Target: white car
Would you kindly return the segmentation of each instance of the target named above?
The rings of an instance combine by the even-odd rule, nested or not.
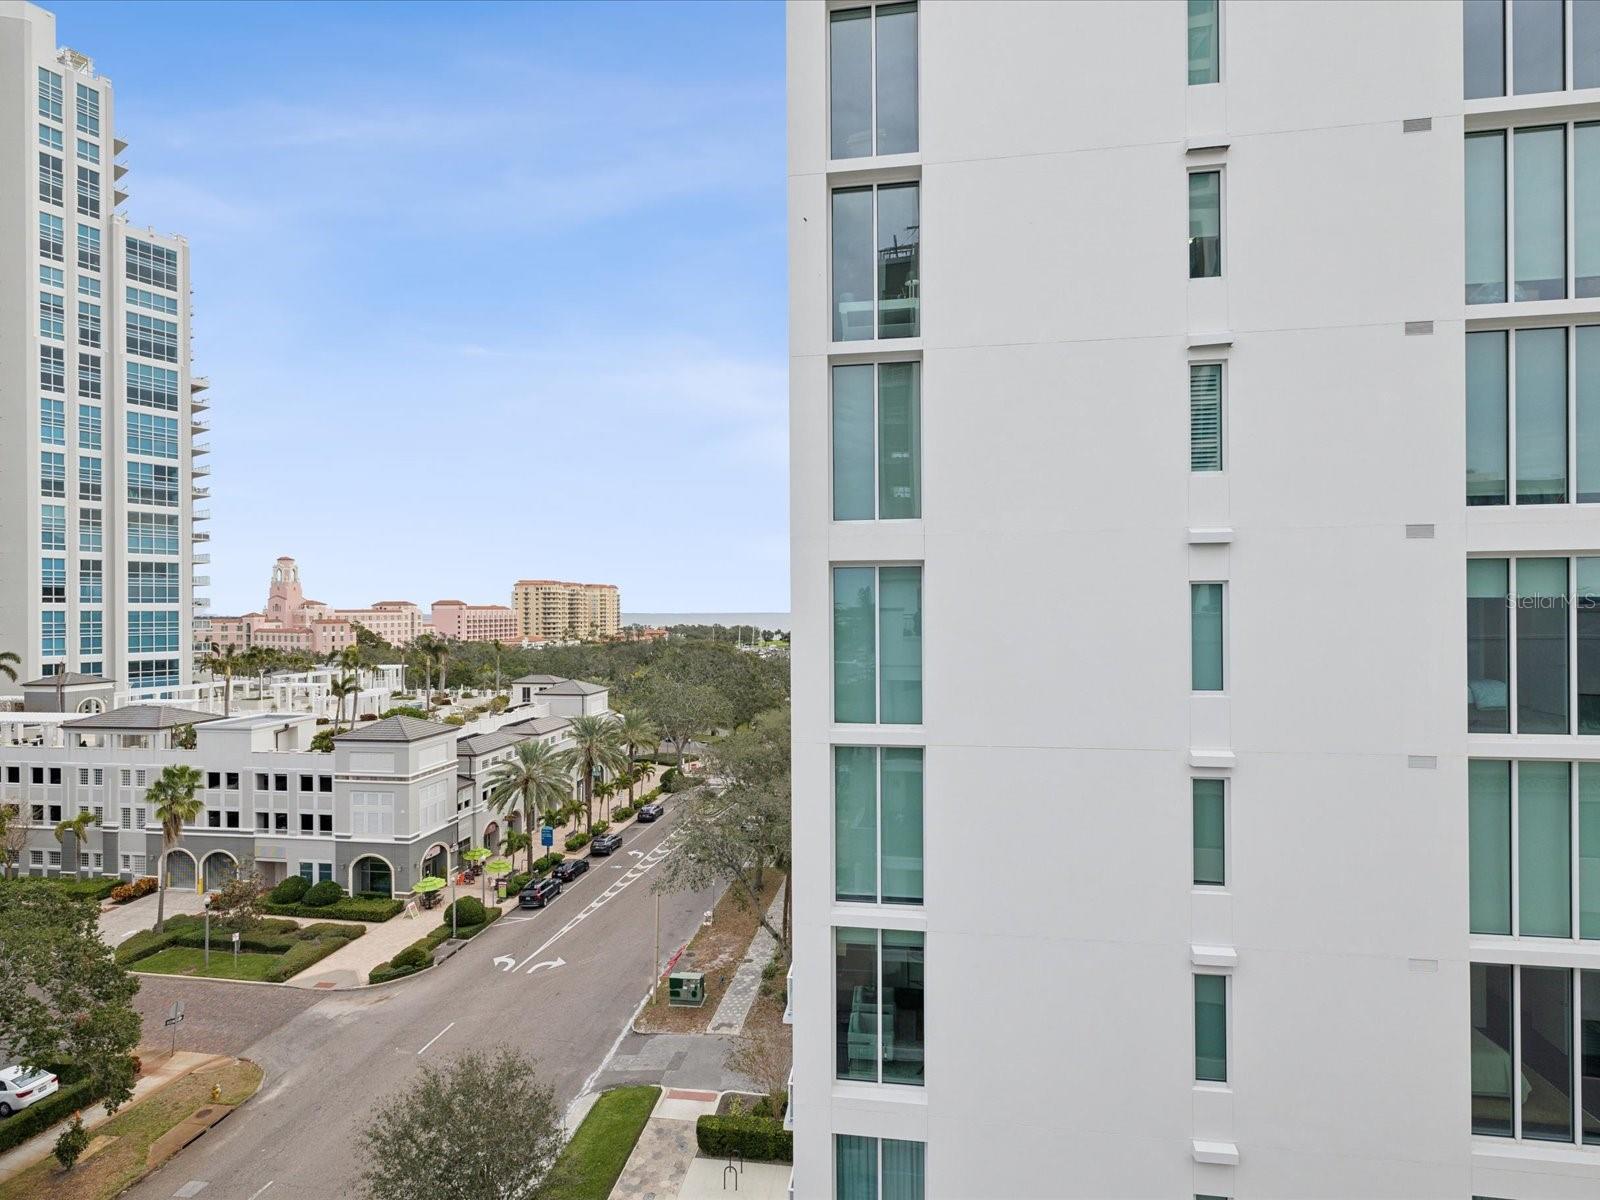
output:
[[[47,1071],[24,1066],[13,1066],[0,1069],[0,1118],[9,1117],[13,1112],[29,1106],[57,1091],[59,1084],[57,1076]]]

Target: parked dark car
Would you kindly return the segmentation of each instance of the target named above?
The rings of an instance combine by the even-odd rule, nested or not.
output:
[[[657,820],[664,816],[664,804],[653,802],[644,805],[637,811],[637,820],[641,823],[649,823]]]
[[[528,883],[519,894],[519,908],[542,908],[560,894],[563,885],[559,878],[551,878]]]
[[[589,870],[589,864],[586,858],[564,860],[554,868],[553,877],[564,884],[572,881]]]
[[[622,846],[622,839],[619,834],[607,833],[595,837],[590,844],[590,856],[609,856]]]

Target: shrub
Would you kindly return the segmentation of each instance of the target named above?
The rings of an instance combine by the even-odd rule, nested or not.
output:
[[[469,896],[460,898],[444,908],[443,923],[447,925],[451,923],[453,911],[456,922],[462,926],[487,924],[488,920],[486,907],[478,899]]]
[[[90,1135],[83,1127],[81,1114],[77,1114],[65,1130],[59,1135],[54,1144],[53,1155],[63,1169],[70,1171],[90,1142]]]
[[[364,927],[347,923],[319,922],[299,928],[302,937],[323,938],[337,938],[347,940],[353,940],[365,934]]]
[[[576,851],[582,848],[590,842],[590,835],[586,833],[578,832],[568,836],[565,840],[564,845],[567,851]]]
[[[590,831],[590,836],[598,836],[607,832],[610,827],[609,822],[602,820],[594,823]]]
[[[70,1084],[62,1083],[56,1093],[0,1122],[0,1151],[8,1150],[35,1136],[69,1115],[93,1103],[99,1096],[86,1079]]]
[[[364,713],[359,715],[359,720],[366,722],[375,721],[379,719],[377,715],[372,713]]]
[[[386,921],[399,913],[405,906],[398,900],[382,898],[376,899],[345,898],[323,906],[310,906],[304,903],[283,905],[270,903],[264,905],[264,911],[280,916],[294,916],[328,920],[376,922]]]
[[[442,721],[446,724],[459,727],[465,725],[468,718],[464,715],[460,713],[454,713],[444,717]]]
[[[528,872],[514,872],[503,880],[507,896],[517,894],[534,876]]]
[[[344,889],[334,880],[324,880],[309,887],[301,898],[300,903],[306,907],[318,908],[327,906],[345,898]]]
[[[535,860],[533,864],[533,870],[536,875],[545,875],[566,858],[565,853],[553,851]]]
[[[334,731],[330,728],[318,731],[311,740],[310,748],[313,752],[326,753],[332,753],[334,749]]]
[[[619,822],[631,819],[634,815],[636,810],[632,807],[627,805],[623,805],[613,810],[612,815],[612,819]]]
[[[294,875],[286,878],[271,889],[268,899],[275,904],[295,904],[301,901],[311,886],[309,881],[298,875]]]
[[[129,883],[114,886],[108,897],[115,903],[123,904],[154,892],[158,885],[157,878],[150,876],[142,876]]]
[[[402,950],[390,960],[390,966],[397,969],[418,969],[429,964],[431,958],[427,951],[421,946],[413,944]]]
[[[696,1137],[699,1150],[708,1157],[723,1158],[741,1154],[748,1161],[793,1162],[793,1133],[782,1128],[781,1122],[772,1118],[749,1115],[702,1115],[697,1120]]]
[[[425,710],[420,707],[412,705],[402,705],[388,708],[379,715],[385,719],[395,716],[408,716],[420,719],[427,719],[428,715]]]

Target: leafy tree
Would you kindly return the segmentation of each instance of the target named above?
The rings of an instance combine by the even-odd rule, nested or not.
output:
[[[162,833],[162,846],[158,892],[158,914],[154,929],[159,932],[164,927],[164,903],[168,877],[170,852],[181,842],[183,826],[194,824],[205,806],[195,795],[203,779],[200,770],[183,765],[166,766],[161,775],[147,790],[146,801],[152,805],[154,815]]]
[[[781,957],[789,954],[789,893],[786,888],[781,930],[770,923],[761,901],[766,867],[787,868],[790,859],[791,821],[789,711],[779,708],[721,739],[709,751],[710,775],[724,782],[718,793],[705,786],[687,794],[680,803],[677,827],[678,849],[662,863],[654,889],[662,893],[696,891],[718,883],[728,883],[737,902],[753,907],[761,924],[777,939]]]
[[[90,1136],[83,1126],[80,1113],[75,1113],[72,1122],[58,1137],[53,1147],[53,1155],[64,1170],[70,1171],[90,1142]]]
[[[628,763],[621,745],[616,721],[608,716],[586,715],[573,718],[567,730],[571,744],[565,752],[566,761],[576,771],[584,806],[586,830],[592,829],[595,773],[621,771]]]
[[[80,861],[81,849],[84,845],[88,828],[98,822],[92,811],[85,809],[72,818],[58,822],[54,828],[54,837],[64,847],[62,856],[64,865],[70,861],[74,867],[73,874],[77,874],[77,865]],[[73,844],[67,848],[65,839],[68,834],[73,836]]]
[[[315,752],[332,753],[334,749],[335,730],[331,727],[317,731],[313,736],[310,742],[310,749]]]
[[[541,740],[530,740],[516,744],[512,758],[497,765],[490,777],[489,804],[497,813],[519,804],[523,817],[523,830],[530,835],[528,850],[528,871],[532,870],[532,833],[534,813],[561,801],[569,794],[567,766],[562,756]]]
[[[139,982],[115,962],[113,952],[98,936],[98,905],[42,880],[22,879],[0,888],[0,993],[7,997],[0,1009],[0,1042],[18,1061],[45,1064],[69,1062],[82,1068],[99,1088],[105,1089],[107,1108],[114,1109],[130,1097],[135,1075],[131,1053],[141,1037],[140,1019],[130,1004]]]
[[[26,847],[32,824],[24,817],[22,805],[12,802],[0,802],[0,875],[7,879],[12,877]]]
[[[624,712],[618,723],[618,737],[628,754],[630,764],[627,784],[630,807],[634,800],[634,788],[640,775],[638,762],[641,752],[646,749],[653,753],[658,749],[661,738],[660,730],[642,713]]]
[[[238,647],[232,644],[222,645],[212,642],[209,651],[201,657],[201,667],[215,675],[221,674],[225,681],[224,704],[224,717],[231,715],[231,686],[234,674],[248,659],[241,655]]]
[[[361,1178],[366,1200],[414,1200],[419,1196],[453,1200],[537,1200],[557,1197],[550,1176],[563,1140],[560,1110],[551,1087],[538,1079],[533,1061],[514,1050],[503,1048],[491,1054],[474,1051],[441,1068],[424,1066],[420,1082],[413,1081],[379,1108],[358,1136],[366,1166]]]
[[[652,676],[647,680],[639,700],[640,707],[673,745],[676,751],[677,765],[682,766],[685,747],[689,741],[708,734],[720,723],[730,719],[730,706],[714,688],[706,684],[686,683],[665,676],[659,677]]]
[[[234,878],[225,883],[211,899],[210,908],[214,918],[233,928],[244,929],[251,927],[261,918],[266,884],[251,862],[240,864]]]

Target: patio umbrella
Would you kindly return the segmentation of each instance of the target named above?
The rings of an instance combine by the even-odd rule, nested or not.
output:
[[[464,860],[475,865],[480,865],[491,856],[491,851],[485,847],[475,847],[464,852],[462,856]],[[480,898],[486,902],[486,876],[480,872]]]
[[[512,870],[513,864],[510,859],[503,857],[495,857],[488,860],[485,865],[485,870],[487,874],[499,876],[507,874]]]

